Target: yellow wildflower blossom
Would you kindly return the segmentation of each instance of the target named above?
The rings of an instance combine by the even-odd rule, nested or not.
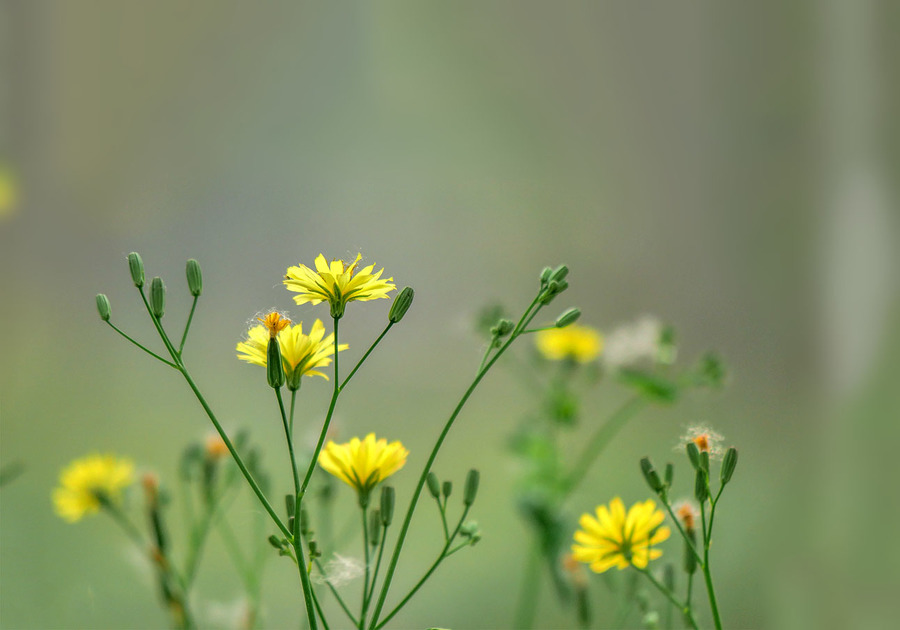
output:
[[[302,321],[294,326],[282,325],[287,320],[282,318],[271,328],[267,317],[267,324],[253,327],[248,331],[246,340],[237,344],[238,358],[249,363],[265,367],[267,363],[267,351],[270,332],[277,329],[276,336],[281,353],[287,386],[293,390],[299,389],[301,376],[320,376],[328,380],[328,376],[316,369],[330,364],[334,353],[334,334],[325,336],[325,329],[321,320],[316,319],[307,335],[302,332]],[[338,352],[348,349],[348,344],[338,344]]]
[[[601,573],[615,566],[620,570],[632,566],[642,569],[646,567],[649,561],[661,557],[662,551],[651,547],[665,540],[671,535],[669,528],[661,525],[664,519],[664,513],[656,508],[655,502],[651,500],[634,504],[627,513],[620,498],[616,496],[608,506],[603,505],[596,507],[596,517],[586,513],[579,518],[580,529],[574,533],[575,543],[572,547],[573,556],[578,561],[588,564],[592,571]]]
[[[60,486],[55,489],[52,497],[57,515],[70,522],[76,522],[87,514],[96,513],[103,503],[117,504],[121,502],[123,489],[133,483],[134,465],[129,459],[118,459],[111,455],[93,455],[74,461],[61,472],[60,479]]]
[[[370,433],[362,440],[353,437],[349,443],[339,444],[329,440],[318,457],[318,464],[325,470],[354,488],[364,497],[376,485],[403,467],[409,453],[398,440],[390,443],[384,438],[376,440],[374,433]]]
[[[301,264],[287,268],[284,284],[288,290],[300,293],[293,298],[298,305],[309,303],[314,305],[324,301],[329,302],[332,317],[342,317],[347,302],[356,300],[365,301],[388,297],[388,293],[397,288],[392,282],[393,278],[381,279],[382,269],[373,274],[375,264],[356,270],[362,255],[358,254],[353,262],[348,264],[341,260],[334,260],[329,264],[323,255],[319,254],[315,261],[315,271]]]
[[[601,352],[603,345],[603,339],[600,333],[591,327],[574,324],[561,328],[554,328],[538,332],[536,338],[536,345],[541,354],[548,359],[553,360],[573,359],[581,363],[587,363],[596,359]]]

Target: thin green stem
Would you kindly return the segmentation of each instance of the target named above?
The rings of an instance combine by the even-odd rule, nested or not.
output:
[[[505,351],[518,336],[518,332],[536,315],[540,308],[535,309],[539,299],[535,298],[524,313],[507,341],[479,371],[472,383],[467,389],[451,414],[439,436],[432,450],[420,476],[405,516],[379,595],[378,601],[374,610],[370,629],[375,628],[393,578],[418,499],[425,485],[427,476],[448,433],[462,409],[480,382]]]
[[[295,410],[295,406],[296,400],[297,390],[291,390],[291,396],[289,418],[289,434],[293,440],[293,429]]]
[[[178,369],[178,366],[150,350],[132,338],[117,327],[110,321],[107,321],[107,324],[123,337],[143,351],[160,361],[173,368]]]
[[[321,608],[319,601],[314,592],[312,592],[313,604],[323,625],[324,630],[330,630],[326,620],[324,613]]]
[[[386,540],[387,526],[383,526],[381,536],[377,558],[374,570],[372,574],[368,596],[368,600],[370,601],[374,595],[375,586],[380,568]]]
[[[170,354],[173,360],[177,364],[180,359],[180,353],[176,351],[163,327],[161,322],[154,313],[150,305],[142,288],[138,288],[143,302],[152,322],[157,330],[160,337]]]
[[[178,352],[180,356],[183,351],[184,347],[196,308],[199,296],[194,296],[191,308],[185,327],[179,347]]]
[[[299,494],[300,486],[299,474],[296,463],[293,440],[288,418],[286,413],[280,386],[279,388],[275,388],[275,392],[284,428],[291,466],[295,489],[295,493]]]
[[[361,506],[364,553],[364,560],[365,564],[360,617],[358,629],[363,630],[365,623],[368,605],[368,593],[370,582],[370,560],[367,509],[367,505]]]
[[[707,526],[705,512],[705,502],[700,503],[703,532],[703,539],[704,553],[703,562],[701,566],[703,573],[711,610],[715,626],[717,630],[722,630],[722,625],[715,594],[709,564],[709,550],[711,538],[711,527],[713,516],[714,506],[711,506],[710,521],[710,527],[708,531]]]
[[[388,324],[360,359],[355,366],[341,384],[339,389],[343,390],[343,389],[376,347],[381,341],[394,324],[390,320]],[[337,361],[337,349],[335,352],[335,361]]]
[[[539,579],[542,556],[539,543],[535,540],[531,548],[522,581],[518,605],[516,609],[514,627],[521,630],[528,630],[533,627],[540,585]]]
[[[646,402],[641,396],[637,395],[632,397],[616,410],[610,418],[594,432],[583,450],[579,459],[572,469],[563,486],[565,495],[570,494],[583,480],[591,465],[628,421],[637,414]]]
[[[693,616],[690,606],[679,601],[669,589],[655,578],[649,570],[635,567],[637,571],[645,575],[664,596],[683,614],[685,619],[694,630],[699,630],[697,623]]]

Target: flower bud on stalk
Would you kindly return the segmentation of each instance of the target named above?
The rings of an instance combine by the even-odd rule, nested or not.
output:
[[[273,388],[277,389],[284,385],[285,381],[285,375],[279,345],[276,338],[270,336],[267,349],[267,374],[268,384]]]
[[[470,469],[466,478],[463,501],[465,506],[471,506],[474,502],[476,498],[479,486],[480,474],[477,469]]]
[[[105,294],[97,294],[96,299],[96,304],[101,320],[107,322],[110,320],[111,310],[109,299]]]
[[[686,451],[690,461],[695,470],[698,470],[700,467],[700,452],[698,446],[692,441],[686,443]]]
[[[380,541],[382,522],[379,509],[376,508],[369,513],[369,542],[372,547],[377,547]]]
[[[556,320],[555,323],[555,328],[563,328],[573,323],[579,319],[581,312],[579,308],[570,308],[562,313]]]
[[[429,491],[436,500],[440,497],[440,483],[435,473],[433,472],[429,472],[426,479]]]
[[[504,337],[513,331],[514,323],[508,319],[500,319],[495,326],[490,329],[492,336],[499,338]]]
[[[738,457],[738,452],[734,447],[730,447],[727,451],[724,457],[720,472],[720,478],[723,486],[729,482],[732,476],[736,466]]]
[[[202,281],[202,274],[200,266],[197,260],[193,259],[188,259],[186,266],[186,274],[189,290],[192,296],[197,297],[201,295],[203,286]]]
[[[139,288],[143,287],[145,279],[143,262],[140,256],[137,252],[131,252],[127,257],[130,273],[135,286]]]
[[[380,512],[381,522],[383,526],[387,527],[391,524],[394,511],[395,501],[395,489],[391,486],[382,486]]]
[[[708,498],[707,479],[707,475],[705,471],[701,469],[696,471],[695,484],[695,497],[699,503],[703,503]]]
[[[674,467],[672,463],[667,463],[666,466],[664,476],[665,481],[665,485],[669,488],[671,488],[674,478]]]
[[[163,317],[165,310],[165,286],[161,278],[157,276],[152,279],[150,289],[150,303],[153,314],[157,319],[161,319]]]
[[[452,481],[443,481],[442,488],[442,493],[445,499],[449,498],[452,491]]]
[[[654,468],[648,457],[645,457],[640,460],[640,464],[643,475],[648,484],[654,492],[659,493],[663,490],[664,485]]]
[[[410,287],[407,286],[398,294],[393,303],[389,312],[389,321],[392,323],[397,323],[403,318],[413,302],[414,296],[414,290]]]

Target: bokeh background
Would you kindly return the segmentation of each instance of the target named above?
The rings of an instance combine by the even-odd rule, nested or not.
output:
[[[566,262],[572,286],[559,306],[580,305],[586,322],[605,330],[649,312],[678,328],[683,359],[716,348],[732,367],[728,389],[648,411],[628,426],[568,506],[573,516],[619,493],[628,503],[648,496],[636,463],[645,453],[663,462],[687,424],[708,422],[742,451],[736,479],[723,501],[713,555],[721,605],[728,627],[886,627],[897,615],[898,427],[897,7],[870,1],[805,3],[371,3],[3,2],[0,6],[0,320],[6,332],[0,362],[0,459],[24,464],[24,473],[0,491],[0,625],[6,628],[154,628],[164,626],[149,576],[108,518],[67,525],[53,514],[49,498],[61,466],[91,451],[116,451],[171,479],[181,447],[208,434],[208,422],[182,382],[116,337],[95,315],[94,294],[108,293],[116,322],[146,341],[153,337],[129,281],[125,254],[140,251],[149,272],[168,281],[171,319],[185,315],[184,260],[199,258],[207,280],[186,358],[227,427],[251,426],[272,468],[285,465],[275,409],[259,370],[238,362],[232,349],[255,312],[279,306],[308,321],[322,312],[294,306],[279,282],[286,266],[315,258],[364,256],[416,291],[415,308],[379,349],[341,403],[337,420],[345,436],[372,430],[408,444],[413,455],[396,485],[405,501],[432,440],[478,364],[483,343],[470,330],[474,314],[488,301],[525,306],[543,265]],[[435,468],[460,482],[469,467],[480,467],[484,486],[475,512],[485,535],[478,547],[453,557],[397,620],[397,627],[501,628],[510,625],[527,543],[511,497],[517,473],[505,442],[531,401],[503,367],[492,374],[457,423]],[[272,558],[265,577],[267,627],[298,627],[303,613],[295,574],[287,560]],[[240,592],[218,542],[212,542],[199,586],[208,626],[223,624],[212,612]],[[410,585],[437,549],[434,507],[423,503],[397,580]],[[389,303],[352,304],[342,328],[354,354],[381,328]],[[603,387],[590,395],[579,439],[623,399],[621,390]],[[328,384],[309,382],[301,415],[308,437],[326,408]],[[572,626],[543,587],[539,627]]]

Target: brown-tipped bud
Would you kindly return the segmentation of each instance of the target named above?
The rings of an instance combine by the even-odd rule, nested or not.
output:
[[[380,510],[379,510],[382,526],[387,527],[391,524],[393,516],[395,503],[395,489],[391,486],[383,486],[381,494]]]
[[[700,504],[704,502],[708,496],[707,475],[705,471],[701,469],[696,471],[695,484],[695,497]]]
[[[435,473],[433,471],[428,473],[426,480],[429,491],[434,498],[437,499],[440,497],[440,483]]]
[[[102,321],[107,322],[110,320],[111,312],[111,306],[108,297],[104,294],[97,294],[96,299],[96,304],[98,312]]]
[[[443,482],[442,487],[442,493],[445,499],[449,497],[452,491],[452,481],[447,480]]]
[[[480,478],[480,472],[476,469],[469,470],[466,478],[463,501],[465,506],[471,506],[474,502],[476,498],[479,486]]]
[[[700,451],[697,445],[693,441],[689,441],[686,445],[686,451],[690,461],[695,470],[699,469],[701,464],[700,459]]]
[[[558,328],[563,328],[573,323],[579,319],[581,315],[580,309],[576,308],[571,308],[564,311],[556,320],[554,325]]]
[[[274,338],[270,338],[268,342],[267,353],[267,377],[269,386],[276,389],[284,385],[285,381],[285,375],[278,341]]]
[[[136,252],[131,252],[127,258],[132,279],[136,287],[143,287],[145,281],[144,266],[140,255]]]
[[[163,317],[165,310],[165,286],[161,278],[157,276],[151,280],[150,293],[150,304],[152,313],[157,319],[161,319]]]
[[[414,290],[410,287],[407,286],[396,296],[389,312],[389,321],[393,323],[397,323],[403,318],[413,302],[414,296]]]
[[[192,296],[197,297],[201,295],[203,287],[201,268],[198,261],[194,259],[189,259],[186,264],[186,276],[189,290]]]
[[[725,456],[724,456],[720,472],[720,478],[723,486],[729,482],[732,476],[736,466],[738,458],[738,453],[735,447],[730,447],[726,452]]]
[[[640,461],[641,470],[648,484],[654,492],[658,493],[662,491],[664,487],[664,485],[648,457],[644,457]]]

